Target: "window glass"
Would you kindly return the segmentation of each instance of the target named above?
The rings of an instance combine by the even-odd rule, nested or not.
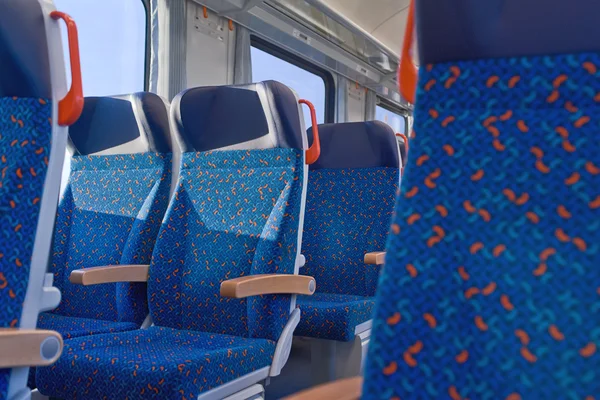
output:
[[[131,93],[144,90],[146,35],[146,10],[141,0],[53,0],[57,9],[70,15],[77,22],[83,86],[84,96],[99,96]],[[62,36],[66,59],[67,75],[70,80],[66,31],[63,26]]]
[[[299,98],[308,100],[315,106],[318,124],[325,123],[326,86],[324,79],[320,76],[306,70],[252,46],[251,52],[252,64],[252,78],[254,82],[258,82],[268,80],[274,80],[282,83],[291,88],[298,94]],[[307,108],[303,106],[305,125],[307,129],[311,126],[311,118]]]
[[[385,108],[380,106],[376,106],[376,114],[375,119],[383,122],[389,125],[393,129],[395,133],[399,133],[406,134],[405,130],[406,130],[405,124],[406,122],[405,117],[397,113],[391,111]]]

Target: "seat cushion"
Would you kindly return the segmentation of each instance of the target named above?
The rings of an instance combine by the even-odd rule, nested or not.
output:
[[[276,346],[275,342],[263,339],[248,339],[239,337],[153,326],[148,329],[75,338],[65,342],[62,356],[54,365],[37,369],[36,379],[40,392],[48,396],[62,398],[137,398],[152,399],[195,398],[199,394],[261,368],[270,366]]]
[[[41,313],[38,319],[37,328],[56,331],[62,335],[63,339],[71,339],[76,337],[134,330],[138,329],[140,325],[129,322],[118,322],[76,317],[65,316],[52,313]],[[28,386],[31,388],[36,388],[35,375],[36,368],[30,368],[28,382]]]
[[[53,330],[59,332],[65,340],[81,336],[120,332],[124,331],[135,330],[139,328],[139,324],[128,322],[117,322],[94,319],[65,316],[51,313],[43,313],[39,316],[37,328]]]
[[[316,293],[311,296],[297,296],[297,306],[301,308],[302,316],[294,335],[316,338],[343,341],[349,341],[354,339],[356,326],[368,321],[372,318],[372,312],[375,298],[350,295],[323,293]]]

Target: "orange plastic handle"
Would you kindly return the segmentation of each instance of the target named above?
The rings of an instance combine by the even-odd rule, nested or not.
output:
[[[408,139],[406,135],[401,133],[396,133],[396,137],[397,136],[401,137],[404,141],[404,146],[407,154],[408,154],[409,148],[409,144]]]
[[[58,124],[62,126],[69,126],[76,122],[82,112],[84,104],[80,63],[80,59],[77,27],[74,21],[68,14],[58,11],[54,11],[49,14],[54,20],[61,19],[66,23],[68,38],[68,42],[70,57],[71,81],[71,87],[66,96],[59,102],[58,117]]]
[[[414,27],[414,17],[415,11],[414,0],[411,0],[409,8],[401,56],[400,66],[398,72],[398,79],[400,92],[405,99],[411,103],[415,104],[415,96],[418,78],[418,72],[416,67],[413,63],[410,52],[413,43]]]
[[[320,140],[318,130],[318,126],[315,108],[313,104],[309,100],[300,99],[299,102],[301,104],[305,104],[309,108],[311,116],[312,127],[313,137],[313,142],[309,149],[306,152],[306,164],[310,165],[317,161],[320,155],[321,150],[320,147]]]

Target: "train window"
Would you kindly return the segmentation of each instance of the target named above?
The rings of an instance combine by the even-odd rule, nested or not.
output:
[[[273,80],[283,83],[295,91],[299,97],[311,101],[315,107],[318,123],[332,122],[334,101],[332,77],[328,72],[316,68],[310,65],[300,58],[276,48],[260,39],[253,38],[251,51],[252,67],[252,77],[254,82]],[[311,127],[310,113],[304,108],[305,127]]]
[[[147,1],[137,0],[111,0],[93,1],[71,0],[54,0],[57,9],[67,13],[77,22],[78,31],[84,96],[102,96],[137,92],[145,89],[147,42]],[[63,47],[68,54],[67,37],[63,26]],[[69,65],[67,61],[67,76],[70,77]]]
[[[393,129],[395,133],[399,133],[406,134],[406,120],[405,116],[400,114],[378,104],[376,107],[375,119],[384,122],[389,125]]]

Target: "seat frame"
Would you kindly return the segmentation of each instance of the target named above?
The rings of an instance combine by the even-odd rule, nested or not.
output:
[[[50,71],[52,86],[52,133],[49,162],[44,184],[35,238],[31,260],[31,265],[26,296],[23,304],[22,315],[18,329],[35,329],[39,313],[57,308],[61,298],[61,292],[53,286],[53,275],[46,270],[49,258],[60,188],[56,183],[61,181],[62,171],[68,140],[68,127],[58,125],[58,111],[59,101],[67,95],[68,89],[65,72],[64,54],[62,45],[60,23],[50,17],[50,13],[56,10],[52,0],[39,0],[43,15],[49,59]],[[26,400],[30,398],[31,392],[27,385],[29,367],[12,368],[8,385],[7,400]]]

